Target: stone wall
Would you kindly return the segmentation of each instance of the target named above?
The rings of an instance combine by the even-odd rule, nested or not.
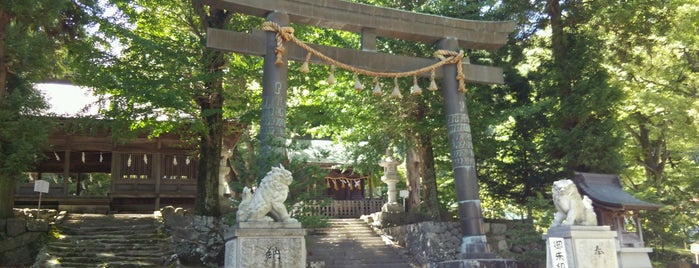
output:
[[[170,234],[174,244],[178,258],[181,263],[188,265],[207,265],[218,266],[223,265],[225,243],[223,236],[226,226],[222,219],[218,218],[194,215],[185,209],[168,206],[160,210],[161,219],[166,232]]]
[[[34,261],[39,251],[46,240],[51,224],[60,219],[64,214],[59,214],[56,210],[42,209],[37,217],[37,209],[15,209],[15,214],[13,218],[4,220],[0,220],[0,266],[22,266],[31,265]]]
[[[434,264],[444,261],[458,259],[461,242],[461,234],[459,222],[440,222],[426,221],[418,223],[375,229],[380,233],[384,234],[411,253],[416,261],[425,267],[430,267]],[[498,257],[518,260],[520,267],[545,267],[545,250],[541,235],[536,232],[530,224],[526,224],[520,221],[491,220],[484,223],[484,227],[490,248]],[[363,218],[373,226],[378,227],[369,216]]]
[[[447,260],[452,260],[456,258],[461,242],[461,237],[458,222],[434,222],[428,221],[419,223],[385,228],[381,230],[384,234],[388,236],[396,243],[406,248],[413,256],[418,263],[423,264],[435,263]]]

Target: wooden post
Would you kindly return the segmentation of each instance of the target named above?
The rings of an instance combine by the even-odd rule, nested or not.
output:
[[[118,152],[114,151],[114,149],[110,150],[111,156],[111,172],[110,193],[112,193],[116,191],[116,185],[117,181],[118,181],[123,173],[121,169],[122,161],[122,154]],[[110,196],[110,203],[112,201]]]
[[[68,179],[70,175],[70,168],[71,160],[70,162],[71,151],[70,149],[66,149],[65,153],[64,151],[64,155],[63,180],[62,182],[63,186],[63,194],[64,196],[68,195]]]
[[[445,105],[446,120],[456,192],[462,235],[461,253],[465,259],[478,259],[495,257],[490,252],[484,230],[479,193],[479,188],[476,174],[475,163],[469,119],[464,93],[458,92],[457,67],[453,64],[448,64],[443,67],[442,89]],[[440,49],[455,51],[458,50],[458,41],[453,38],[446,38],[437,43]]]
[[[42,197],[43,192],[39,192],[38,206],[37,211],[37,219],[40,219],[40,213]]]
[[[362,28],[361,33],[361,50],[364,51],[368,51],[375,52],[377,51],[376,38],[376,34],[375,29],[371,28]]]
[[[160,152],[156,152],[152,154],[152,158],[151,173],[154,178],[155,188],[155,196],[156,194],[155,202],[155,206],[154,210],[157,211],[160,209],[160,201],[161,186],[163,174],[162,169],[163,156]],[[159,143],[158,149],[160,149],[160,141]]]

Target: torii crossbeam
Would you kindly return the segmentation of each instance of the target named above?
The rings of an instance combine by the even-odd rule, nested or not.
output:
[[[439,49],[457,51],[461,48],[474,49],[497,49],[506,43],[508,34],[514,30],[514,22],[496,22],[463,20],[335,0],[204,0],[208,5],[250,15],[261,16],[282,26],[287,26],[290,22],[327,28],[362,33],[362,50],[313,45],[313,48],[341,62],[364,69],[382,72],[401,72],[432,64],[438,60],[380,53],[376,52],[376,36],[438,44]],[[440,267],[510,267],[516,264],[511,261],[494,259],[494,255],[490,253],[484,231],[469,119],[464,94],[457,91],[457,66],[450,63],[434,74],[442,79],[442,92],[444,96],[447,126],[462,234],[461,254],[466,261],[443,262]],[[307,53],[295,45],[288,45],[281,66],[275,66],[276,37],[274,32],[253,32],[249,34],[209,28],[207,35],[207,47],[214,49],[239,53],[264,56],[262,120],[260,135],[262,154],[274,150],[268,142],[277,138],[282,138],[285,131],[287,77],[287,59],[303,61]],[[473,65],[466,62],[463,66],[466,81],[471,83],[488,84],[503,84],[502,70],[496,67]],[[313,63],[327,64],[314,58]]]

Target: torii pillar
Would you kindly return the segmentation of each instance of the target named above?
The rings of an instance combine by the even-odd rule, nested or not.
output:
[[[469,118],[464,93],[458,92],[457,68],[453,63],[442,66],[444,73],[441,92],[444,98],[446,120],[455,186],[462,237],[461,252],[466,259],[478,259],[495,257],[490,252],[484,230],[479,194],[479,188],[477,179]],[[454,51],[458,50],[458,40],[451,38],[445,38],[438,43],[439,49]]]
[[[266,32],[266,41],[263,68],[261,122],[259,135],[260,145],[260,154],[258,158],[258,178],[262,178],[272,167],[280,164],[286,159],[285,141],[286,121],[288,76],[288,62],[287,57],[283,57],[281,65],[276,65],[276,56],[275,51],[277,47],[276,33],[272,32]],[[266,20],[274,22],[282,26],[286,26],[290,23],[288,14],[277,12],[269,12],[266,16]]]

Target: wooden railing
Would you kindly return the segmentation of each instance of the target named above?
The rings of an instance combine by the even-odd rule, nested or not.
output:
[[[364,200],[342,200],[320,201],[315,201],[310,203],[306,203],[304,211],[306,213],[314,215],[321,215],[333,218],[357,218],[362,215],[366,215],[380,211],[382,206],[387,201],[379,199],[368,199]]]

